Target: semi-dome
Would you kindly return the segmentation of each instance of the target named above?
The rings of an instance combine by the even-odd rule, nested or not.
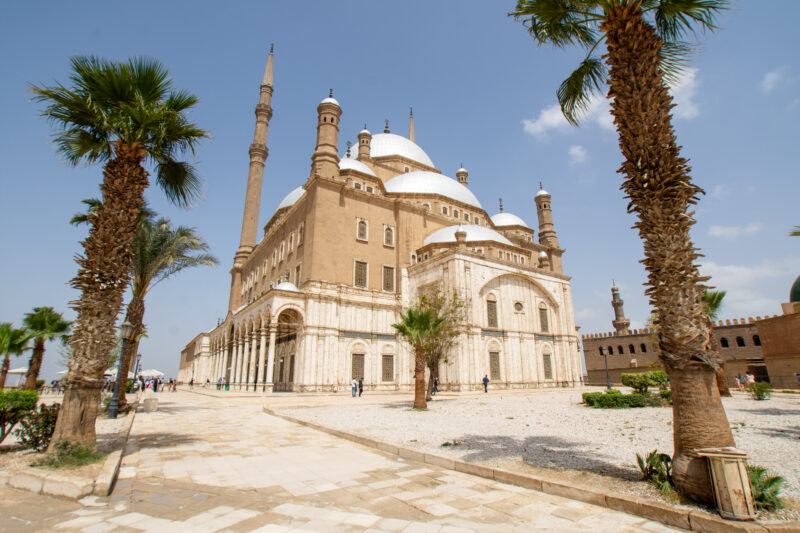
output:
[[[492,216],[491,219],[495,226],[501,227],[504,226],[521,226],[531,229],[522,218],[510,213],[502,212]]]
[[[351,157],[345,157],[341,159],[340,158],[339,167],[342,170],[351,169],[375,177],[377,177],[375,173],[368,166],[362,162],[355,159]]]
[[[323,104],[330,103],[340,107],[340,105],[338,101],[332,97],[327,97],[321,101],[320,104]]]
[[[550,196],[548,192],[546,190],[542,189],[540,189],[535,196],[535,197],[546,196]]]
[[[496,231],[483,226],[473,225],[455,225],[446,227],[433,232],[424,239],[423,245],[438,243],[456,243],[455,232],[462,231],[466,233],[466,242],[487,241],[492,241],[508,245],[513,245],[508,239]]]
[[[286,281],[284,281],[273,288],[276,290],[280,290],[292,292],[301,292],[293,283]]]
[[[288,193],[284,198],[279,205],[278,208],[279,209],[290,207],[296,203],[303,195],[306,190],[301,186]]]
[[[790,303],[800,302],[800,277],[799,275],[793,284],[790,293]]]
[[[399,135],[388,133],[380,133],[372,136],[370,144],[370,156],[374,158],[386,156],[398,155],[410,160],[435,168],[434,164],[427,154],[416,144],[410,140]]]
[[[384,184],[387,192],[399,194],[405,193],[428,194],[436,194],[482,209],[480,202],[469,189],[451,178],[434,172],[426,171],[415,171],[397,176]]]

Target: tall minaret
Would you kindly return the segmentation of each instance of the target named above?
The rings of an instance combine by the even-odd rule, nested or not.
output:
[[[266,146],[269,121],[272,117],[273,111],[270,104],[273,92],[273,57],[274,47],[271,46],[260,90],[259,102],[255,109],[256,121],[253,143],[249,147],[250,161],[243,218],[240,245],[234,257],[234,264],[231,270],[232,277],[229,304],[229,310],[233,311],[241,305],[241,295],[242,269],[246,260],[256,244],[257,236],[261,194],[265,161],[268,155],[268,150]]]
[[[408,137],[411,142],[415,142],[414,122],[413,115],[413,108],[410,108],[409,130],[409,132]]]
[[[540,189],[535,196],[535,201],[537,208],[539,231],[538,235],[540,244],[553,248],[560,248],[554,227],[550,203],[551,197],[549,193],[541,188],[540,182]]]
[[[370,155],[371,147],[371,133],[367,130],[367,126],[368,125],[364,124],[364,129],[358,133],[358,137],[359,141],[358,150],[358,160],[364,160],[369,159]]]
[[[342,111],[337,100],[333,98],[331,89],[328,97],[322,100],[317,108],[318,114],[317,139],[314,153],[312,155],[311,175],[318,175],[331,178],[338,175],[339,168],[338,145],[339,120]]]
[[[623,308],[623,301],[620,296],[619,289],[612,281],[612,286],[611,290],[612,296],[612,305],[614,309],[615,319],[611,322],[616,331],[616,335],[629,335],[630,319],[625,318]]]

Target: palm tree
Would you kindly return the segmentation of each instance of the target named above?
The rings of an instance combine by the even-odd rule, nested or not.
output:
[[[705,306],[706,313],[710,321],[717,320],[722,307],[722,303],[727,291],[715,291],[705,290],[702,299]],[[727,397],[732,397],[727,382],[727,378],[725,372],[724,360],[720,365],[719,370],[716,375],[716,383],[720,396]],[[712,339],[717,350],[717,340],[713,333],[712,327]]]
[[[126,354],[122,368],[122,379],[126,379],[132,362],[138,349],[138,342],[144,332],[143,321],[145,309],[145,297],[152,288],[159,283],[186,269],[198,266],[216,266],[218,260],[212,255],[207,253],[208,247],[204,240],[196,234],[193,228],[181,226],[173,229],[168,219],[162,218],[153,223],[149,218],[144,218],[140,224],[134,243],[135,254],[132,269],[133,280],[132,289],[132,297],[127,307],[126,318],[133,326],[131,336],[127,339]],[[120,388],[119,397],[120,409],[126,404],[125,388]]]
[[[800,226],[796,226],[790,231],[789,235],[792,236],[800,236]]]
[[[30,333],[24,328],[17,329],[10,323],[0,323],[0,352],[4,357],[0,374],[0,390],[4,387],[10,365],[10,356],[13,355],[19,356],[24,351],[31,348],[28,343],[31,337]]]
[[[415,380],[415,395],[413,409],[423,409],[427,408],[425,389],[425,378],[426,358],[425,345],[439,334],[445,318],[437,317],[433,309],[428,309],[421,311],[412,307],[408,309],[406,314],[400,313],[401,322],[391,326],[414,348],[415,358],[414,376]]]
[[[702,298],[708,278],[701,276],[695,261],[699,255],[688,233],[695,222],[690,208],[704,191],[691,182],[688,161],[681,156],[669,114],[674,104],[666,83],[677,79],[690,45],[683,40],[697,26],[704,30],[714,30],[714,16],[727,5],[726,0],[519,0],[511,15],[522,21],[537,44],[551,44],[559,48],[578,44],[588,51],[586,57],[561,85],[556,93],[567,121],[577,125],[578,114],[590,105],[592,94],[609,86],[608,95],[624,161],[618,172],[624,176],[621,188],[629,200],[628,211],[638,216],[635,225],[644,244],[644,265],[648,273],[647,294],[654,309],[661,358],[670,377],[673,392],[674,448],[673,476],[677,486],[688,496],[706,503],[714,502],[706,460],[697,456],[697,449],[735,445],[714,380],[722,358],[711,345],[711,329]],[[602,42],[606,48],[603,56],[598,48]]]
[[[115,323],[129,279],[138,215],[144,203],[143,192],[149,184],[145,163],[152,163],[157,182],[170,200],[180,206],[189,205],[199,194],[199,180],[192,166],[176,158],[185,151],[194,152],[198,142],[208,134],[189,121],[185,114],[198,100],[193,94],[174,89],[166,68],[157,60],[138,58],[119,63],[92,57],[72,57],[71,88],[61,85],[32,87],[35,100],[46,104],[43,114],[59,128],[54,138],[59,152],[73,165],[83,162],[103,164],[102,203],[91,217],[89,235],[83,242],[84,254],[77,259],[79,270],[71,285],[82,293],[74,307],[78,316],[70,342],[72,350],[68,373],[64,380],[66,392],[51,443],[65,439],[95,444],[95,423],[104,371],[115,342]]]
[[[28,390],[35,390],[45,350],[45,341],[57,339],[65,339],[69,334],[71,322],[64,320],[61,314],[56,312],[52,307],[37,307],[30,313],[26,314],[23,322],[34,340],[33,352],[29,363],[29,367],[24,388]]]

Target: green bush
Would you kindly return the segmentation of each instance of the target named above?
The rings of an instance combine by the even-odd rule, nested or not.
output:
[[[755,400],[764,400],[769,399],[772,389],[771,385],[767,382],[754,382],[749,385],[748,388],[752,398]]]
[[[644,458],[637,453],[636,456],[638,465],[643,475],[643,479],[651,484],[666,496],[670,496],[676,492],[673,480],[671,474],[672,460],[669,454],[659,453],[656,449]]]
[[[635,373],[622,373],[621,378],[622,384],[633,388],[635,393],[646,394],[649,387],[657,387],[661,390],[666,389],[668,380],[666,372],[658,370],[656,371],[651,371]]]
[[[55,404],[51,406],[41,405],[38,413],[34,411],[28,414],[26,418],[21,421],[21,427],[14,432],[21,443],[27,448],[31,448],[41,452],[47,448],[53,435],[59,411],[60,404]]]
[[[769,471],[765,468],[757,465],[752,465],[748,464],[746,467],[752,494],[756,507],[764,510],[771,511],[779,509],[784,506],[784,502],[779,496],[785,482],[784,478]]]
[[[125,390],[126,394],[132,393],[131,392],[133,387],[133,381],[132,379],[128,379],[126,383]]]
[[[2,442],[18,422],[34,411],[38,400],[38,391],[11,390],[5,391],[0,388],[0,442]]]
[[[106,454],[96,452],[94,448],[77,442],[71,442],[65,439],[55,442],[54,451],[35,461],[32,465],[54,468],[73,468],[97,462],[104,458]]]
[[[583,403],[588,407],[601,408],[637,408],[649,406],[654,407],[660,407],[671,402],[671,395],[655,394],[642,394],[638,393],[628,394],[623,394],[613,388],[606,392],[594,392],[582,394]]]
[[[644,407],[648,405],[648,395],[644,394],[638,394],[634,393],[629,395],[622,395],[627,407],[636,408]]]
[[[651,381],[652,386],[658,387],[659,391],[663,391],[668,390],[667,388],[669,380],[668,376],[666,372],[662,370],[658,370],[654,371],[649,371],[648,374]]]
[[[45,384],[45,380],[41,379],[37,379],[35,385],[37,390],[41,389],[44,385]]]
[[[668,404],[672,404],[672,391],[670,390],[661,390],[660,389],[659,394],[663,401]]]

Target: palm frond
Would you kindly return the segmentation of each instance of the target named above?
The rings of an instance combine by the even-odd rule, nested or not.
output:
[[[672,42],[680,40],[689,34],[694,34],[697,24],[703,31],[716,29],[714,18],[719,12],[728,8],[729,1],[725,0],[660,0],[657,5],[653,6],[655,25],[659,37],[665,42]]]
[[[601,15],[594,10],[602,3],[596,0],[518,0],[516,7],[509,15],[522,22],[532,37],[540,44],[551,44],[557,47],[563,47],[577,44],[591,49],[597,42],[598,38],[597,24],[601,19]]]
[[[193,166],[187,163],[169,159],[160,161],[156,164],[156,181],[165,194],[169,201],[181,207],[189,207],[199,198],[202,192],[202,183]]]
[[[711,320],[716,320],[721,310],[723,300],[726,295],[726,291],[715,291],[705,290],[702,297],[702,300],[705,305],[705,311]]]
[[[605,84],[607,72],[605,64],[601,59],[594,57],[587,57],[581,63],[560,86],[557,92],[558,100],[565,118],[573,125],[578,125],[578,114],[587,109],[592,95],[595,91],[601,91]]]
[[[789,236],[800,236],[800,226],[795,226],[794,229],[789,232]]]
[[[681,41],[663,41],[660,52],[660,62],[659,66],[662,76],[667,83],[673,85],[677,84],[680,80],[680,76],[684,72],[693,48],[688,43]]]

